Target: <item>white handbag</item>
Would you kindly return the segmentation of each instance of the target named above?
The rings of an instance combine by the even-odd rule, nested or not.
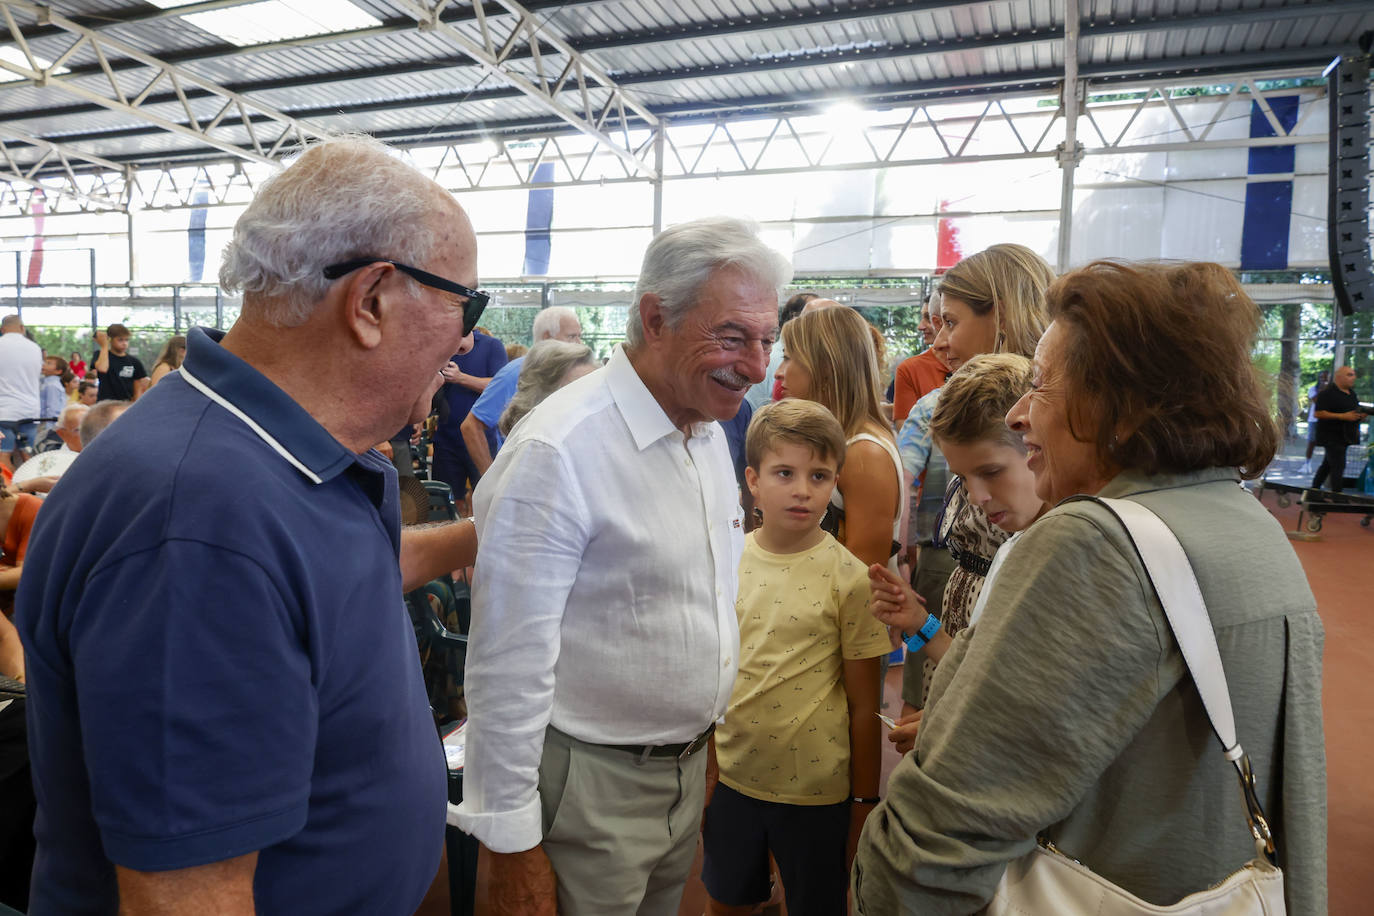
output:
[[[1121,889],[1042,840],[1033,852],[1011,863],[984,912],[992,916],[1137,916],[1141,914],[1168,914],[1174,916],[1280,916],[1285,913],[1282,872],[1273,864],[1275,845],[1257,797],[1250,761],[1237,741],[1232,707],[1215,637],[1195,575],[1184,552],[1170,529],[1150,510],[1128,500],[1092,498],[1113,512],[1130,534],[1163,607],[1226,759],[1235,766],[1245,800],[1249,825],[1257,857],[1213,887],[1192,894],[1170,906],[1152,905]]]

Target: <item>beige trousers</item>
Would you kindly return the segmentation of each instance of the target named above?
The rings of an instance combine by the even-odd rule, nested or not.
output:
[[[681,762],[671,757],[650,757],[642,762],[633,754],[583,742],[550,727],[546,733],[539,780],[544,834],[542,845],[557,875],[559,916],[675,916],[696,851],[704,802],[706,749]]]

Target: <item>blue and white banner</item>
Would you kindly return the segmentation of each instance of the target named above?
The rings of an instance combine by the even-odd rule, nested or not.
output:
[[[1245,270],[1282,270],[1289,266],[1289,244],[1295,165],[1295,146],[1252,147],[1248,153],[1247,183],[1241,242],[1240,269]],[[1286,134],[1291,133],[1298,119],[1299,96],[1267,97],[1266,103]],[[1271,121],[1259,104],[1251,102],[1250,138],[1278,136]]]
[[[550,188],[531,189],[528,193],[527,217],[525,232],[525,251],[522,274],[526,276],[544,276],[548,274],[551,251],[551,226],[553,211],[554,189]],[[537,183],[552,182],[554,178],[554,164],[546,162],[537,166],[533,180]]]

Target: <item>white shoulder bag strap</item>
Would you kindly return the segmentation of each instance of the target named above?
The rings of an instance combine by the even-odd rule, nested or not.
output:
[[[1273,836],[1259,803],[1251,764],[1237,738],[1233,710],[1214,632],[1191,564],[1173,532],[1155,513],[1136,502],[1122,499],[1089,497],[1111,510],[1130,535],[1159,599],[1225,756],[1236,767],[1245,800],[1250,829],[1258,851],[1272,862],[1276,855]]]

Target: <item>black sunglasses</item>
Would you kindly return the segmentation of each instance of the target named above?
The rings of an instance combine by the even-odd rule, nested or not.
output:
[[[366,266],[376,263],[387,263],[427,286],[466,298],[463,310],[463,336],[470,334],[490,300],[488,293],[472,289],[434,274],[391,259],[375,257],[361,257],[327,266],[322,271],[326,279],[333,280]]]

